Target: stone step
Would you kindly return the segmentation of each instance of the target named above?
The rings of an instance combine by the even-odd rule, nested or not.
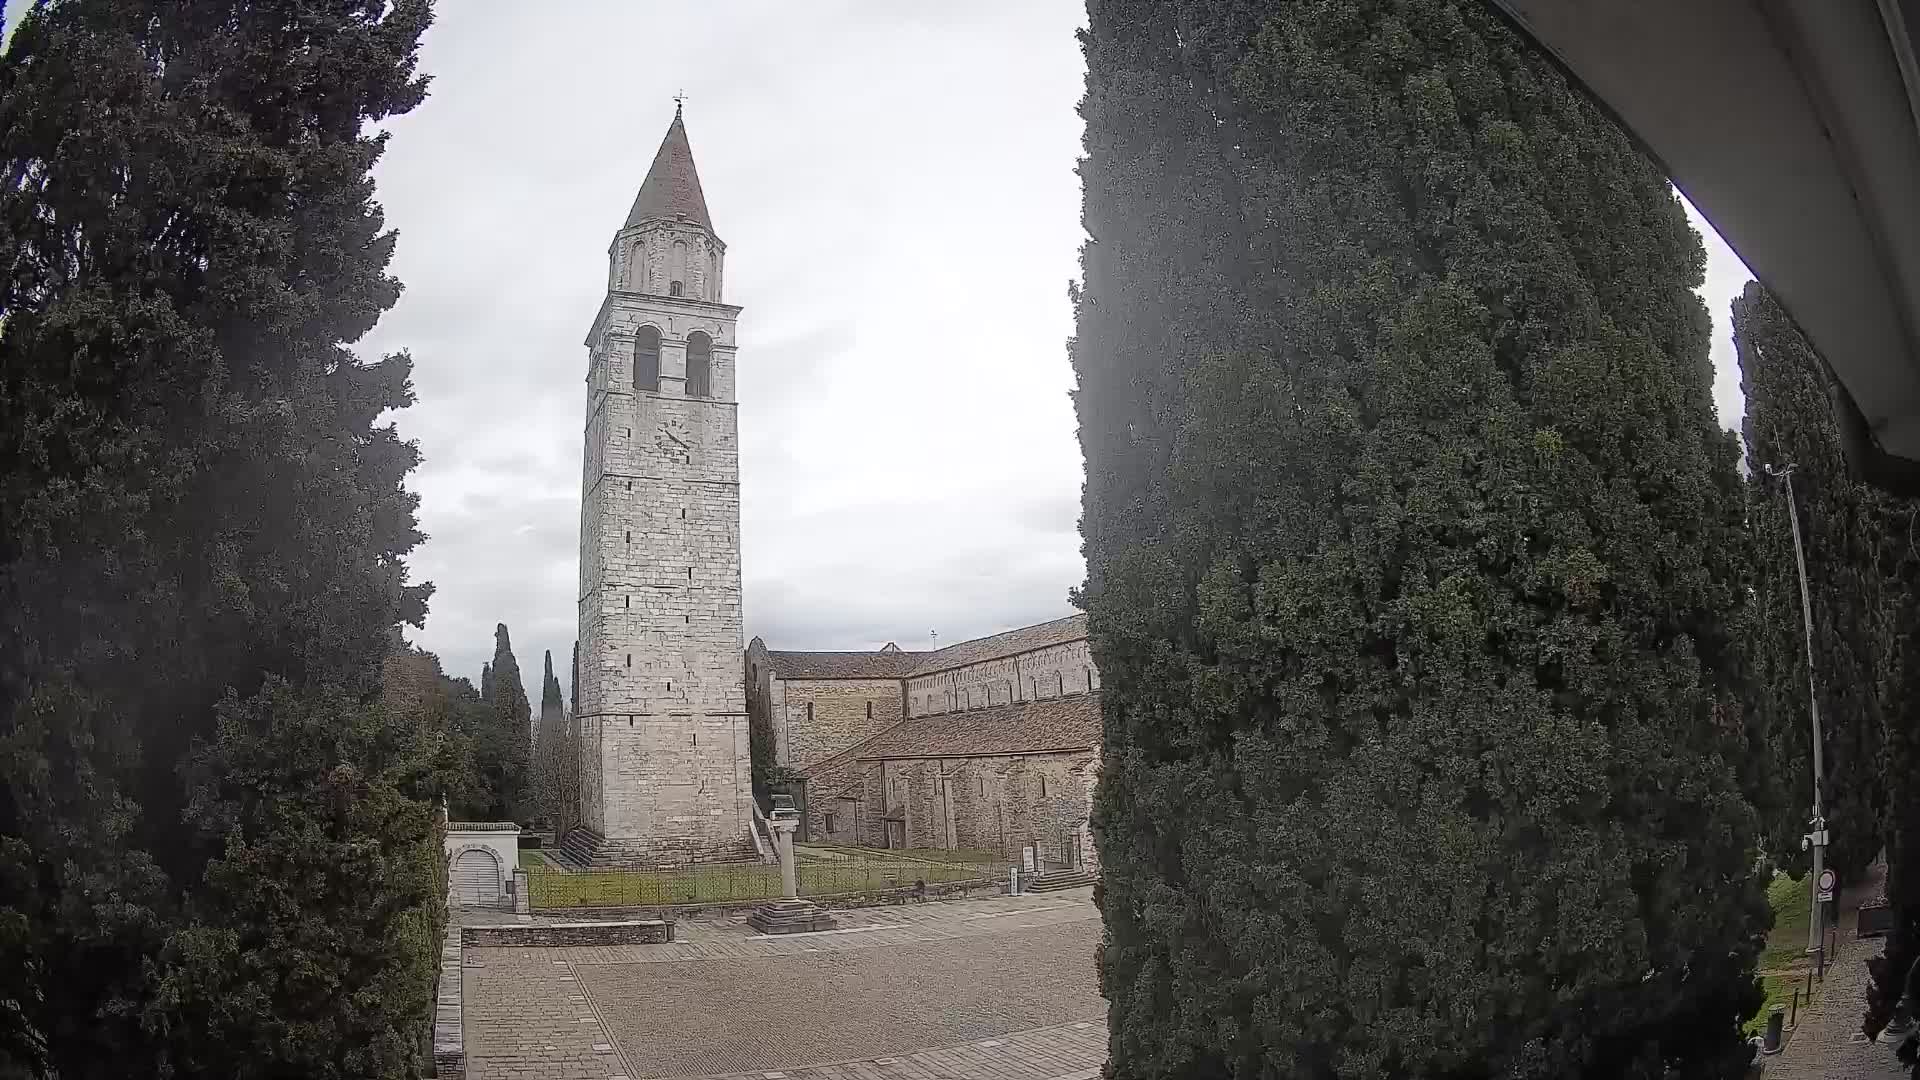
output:
[[[558,846],[551,851],[558,861],[570,869],[582,870],[592,868],[603,858],[602,851],[606,842],[600,834],[584,827],[579,827],[569,831]]]
[[[1039,893],[1089,886],[1095,883],[1095,875],[1089,870],[1050,870],[1033,877],[1023,884],[1023,891]]]
[[[810,900],[802,899],[782,899],[770,903],[750,913],[746,921],[750,927],[764,934],[787,934],[822,931],[835,929],[837,925],[831,914]]]

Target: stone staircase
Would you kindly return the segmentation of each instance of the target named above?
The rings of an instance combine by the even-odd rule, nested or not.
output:
[[[761,863],[766,864],[778,863],[777,849],[766,819],[756,799],[752,804],[752,813],[750,834],[755,853]]]
[[[568,832],[558,846],[545,849],[550,860],[566,871],[585,871],[615,869],[635,864],[622,859],[620,851],[597,832],[584,827],[576,827]],[[731,850],[708,854],[696,860],[703,864],[763,863],[771,859],[770,853],[760,851],[758,837],[752,835],[741,835]]]
[[[584,827],[577,827],[568,831],[556,847],[547,849],[550,858],[568,870],[588,870],[604,865],[604,838],[598,833]]]
[[[1026,892],[1042,893],[1094,885],[1097,876],[1087,869],[1051,869],[1037,875],[1022,884],[1022,890]]]

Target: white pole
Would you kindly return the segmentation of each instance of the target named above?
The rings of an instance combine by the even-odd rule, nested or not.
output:
[[[1823,772],[1822,728],[1819,710],[1809,589],[1802,538],[1791,480],[1795,466],[1790,464],[1781,468],[1767,467],[1768,473],[1784,479],[1798,572],[1809,680],[1810,714],[1812,742],[1812,808],[1811,831],[1806,840],[1811,853],[1811,871],[1809,943],[1807,952],[1815,957],[1817,968],[1824,968],[1823,906],[1820,897],[1819,886],[1824,866],[1824,850],[1827,839],[1821,787]]]

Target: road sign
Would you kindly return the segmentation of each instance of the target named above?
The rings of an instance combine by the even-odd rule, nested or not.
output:
[[[1835,889],[1836,883],[1836,875],[1832,869],[1823,869],[1819,876],[1817,888],[1820,892],[1829,893]]]

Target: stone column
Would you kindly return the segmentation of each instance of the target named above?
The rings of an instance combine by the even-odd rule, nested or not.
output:
[[[772,818],[768,823],[774,837],[782,877],[783,897],[793,899],[798,898],[796,868],[793,847],[793,839],[797,826],[797,820],[790,818]]]
[[[798,816],[789,797],[776,794],[774,809],[766,818],[780,862],[783,898],[770,902],[749,915],[747,921],[749,926],[766,934],[783,934],[829,930],[836,926],[832,917],[813,902],[798,897],[797,877],[793,840],[798,824]]]

